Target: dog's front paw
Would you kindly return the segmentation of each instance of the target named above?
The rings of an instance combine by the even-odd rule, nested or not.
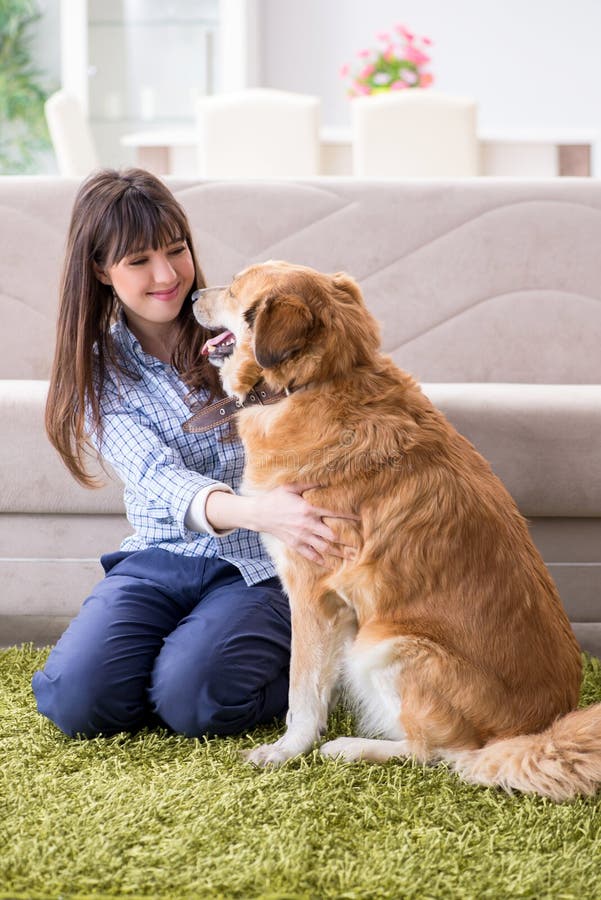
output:
[[[259,767],[278,767],[291,758],[296,755],[293,750],[287,749],[279,741],[269,744],[264,744],[251,750],[242,752],[243,757],[247,762]]]

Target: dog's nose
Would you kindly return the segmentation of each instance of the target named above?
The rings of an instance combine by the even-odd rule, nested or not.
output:
[[[196,290],[191,296],[193,301],[197,300],[201,297],[207,295],[212,292],[220,292],[228,289],[230,285],[221,285],[219,286],[206,287],[201,289]]]

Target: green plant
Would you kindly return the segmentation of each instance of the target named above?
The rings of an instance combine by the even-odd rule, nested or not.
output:
[[[44,102],[48,94],[40,82],[41,74],[34,66],[30,51],[31,27],[41,17],[37,0],[0,0],[0,172],[4,174],[30,172],[35,169],[36,155],[50,146],[44,114]]]

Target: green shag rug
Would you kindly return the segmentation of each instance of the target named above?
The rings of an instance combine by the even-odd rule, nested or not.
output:
[[[561,900],[601,898],[601,798],[558,805],[536,797],[516,796],[465,785],[444,766],[430,769],[408,762],[390,762],[382,766],[324,760],[316,752],[275,771],[257,770],[240,762],[239,750],[278,735],[278,729],[262,729],[238,739],[191,740],[159,730],[86,741],[68,739],[37,713],[29,682],[33,672],[43,665],[48,651],[25,646],[0,652],[0,898],[168,898],[172,900],[223,897],[298,900],[389,898],[445,898],[528,898]],[[601,700],[601,662],[587,657],[582,705]],[[351,719],[339,710],[331,721],[331,733],[352,733]]]

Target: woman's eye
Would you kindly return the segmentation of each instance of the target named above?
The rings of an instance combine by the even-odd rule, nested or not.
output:
[[[171,255],[175,255],[180,254],[185,251],[186,247],[186,245],[182,245],[181,247],[175,248],[170,251],[169,251]]]
[[[138,259],[132,260],[130,261],[130,265],[136,266],[144,264],[147,260],[148,259],[146,257],[138,258]]]

